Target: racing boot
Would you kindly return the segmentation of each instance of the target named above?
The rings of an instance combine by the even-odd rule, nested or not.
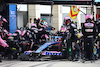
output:
[[[85,63],[86,59],[84,57],[82,60],[82,63]]]

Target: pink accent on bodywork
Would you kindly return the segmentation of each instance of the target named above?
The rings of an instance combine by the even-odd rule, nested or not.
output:
[[[28,50],[30,51],[24,51],[24,54],[26,52],[31,53],[35,53],[35,51],[34,51]]]
[[[40,53],[43,55],[45,55],[45,52]]]
[[[4,47],[5,49],[5,47],[9,47],[7,43],[5,42],[4,41],[0,36],[0,45]]]

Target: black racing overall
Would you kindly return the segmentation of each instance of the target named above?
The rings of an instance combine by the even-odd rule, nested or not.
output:
[[[71,54],[71,60],[73,60],[75,56],[75,53],[76,51],[75,50],[76,50],[76,48],[77,48],[77,50],[79,51],[79,47],[77,47],[78,45],[76,42],[77,41],[77,36],[76,35],[77,34],[77,26],[72,22],[66,25],[68,32],[65,32],[65,34],[62,36],[62,43],[61,44],[65,44],[63,43],[66,36],[67,50],[66,50],[66,54],[65,55],[66,55],[66,58],[68,58],[69,59],[70,54]],[[71,53],[70,53],[70,49],[71,49]],[[76,46],[76,47],[75,47]]]
[[[96,37],[96,25],[92,22],[87,23],[89,22],[84,22],[86,23],[82,23],[82,30],[84,41],[84,59],[88,59],[93,60],[95,58],[93,57],[94,55],[93,53],[94,41]]]

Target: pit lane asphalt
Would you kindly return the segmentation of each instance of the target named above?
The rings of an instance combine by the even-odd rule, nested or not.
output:
[[[42,61],[26,61],[12,60],[3,60],[1,64],[0,62],[0,67],[100,67],[100,60],[97,60],[93,63],[89,62],[91,61],[86,61],[85,63],[79,62],[75,62],[63,60],[62,61],[58,60]]]

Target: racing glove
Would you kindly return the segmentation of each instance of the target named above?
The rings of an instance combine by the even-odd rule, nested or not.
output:
[[[100,33],[98,35],[100,38]]]

